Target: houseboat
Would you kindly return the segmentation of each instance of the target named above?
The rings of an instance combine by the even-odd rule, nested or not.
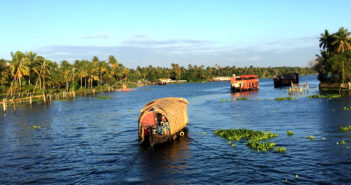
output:
[[[274,86],[275,88],[285,86],[289,86],[293,83],[294,84],[298,84],[299,82],[299,74],[297,73],[290,73],[288,74],[284,74],[276,76],[273,78],[274,84]]]
[[[179,136],[183,136],[184,134],[183,130],[188,124],[187,106],[189,103],[186,99],[173,97],[169,97],[167,98],[163,98],[152,101],[145,105],[145,106],[141,111],[138,121],[138,140],[143,144],[148,144],[153,147],[154,145],[171,141],[173,141]]]
[[[237,76],[233,75],[233,76],[231,79],[231,91],[234,92],[238,92],[255,90],[259,89],[259,83],[258,76],[256,75],[245,75]]]

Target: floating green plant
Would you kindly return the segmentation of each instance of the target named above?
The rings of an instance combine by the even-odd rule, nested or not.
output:
[[[276,144],[273,142],[260,142],[256,140],[250,140],[244,144],[250,147],[250,148],[255,149],[258,151],[268,151],[274,148]]]
[[[207,132],[203,132],[203,135],[207,135]]]
[[[239,97],[241,98],[236,98],[236,100],[248,100],[248,98],[246,97]]]
[[[151,89],[150,89],[147,88],[143,90],[147,91],[151,91],[153,89]]]
[[[314,140],[316,138],[313,136],[307,136],[305,137],[311,139],[309,140]]]
[[[312,95],[307,97],[310,98],[327,98],[331,99],[335,98],[339,98],[342,96],[338,94],[328,94],[326,95]]]
[[[31,126],[35,129],[40,129],[41,127],[42,126],[33,125]]]
[[[294,97],[280,97],[273,99],[277,101],[291,100],[295,100],[298,98]]]
[[[231,141],[234,140],[238,141],[242,139],[246,139],[247,141],[248,142],[244,144],[247,146],[258,151],[268,151],[274,148],[275,147],[275,143],[271,142],[259,142],[262,140],[266,140],[273,137],[278,137],[278,134],[268,131],[262,132],[264,131],[257,131],[246,129],[229,129],[223,130],[225,129],[220,129],[215,131],[214,130],[214,135],[216,135],[222,137]]]
[[[339,98],[342,96],[339,94],[328,94],[327,97],[330,99]]]
[[[293,131],[289,130],[288,132],[287,130],[287,135],[290,136],[291,136],[295,133]]]
[[[103,96],[99,96],[95,98],[99,100],[107,99],[111,99],[112,97]]]
[[[271,99],[263,99],[267,101],[273,100]]]
[[[233,147],[236,147],[236,145],[234,144],[230,145]]]
[[[324,137],[322,137],[322,140],[325,141],[327,139]]]
[[[343,140],[339,143],[342,145],[346,144],[347,143]]]
[[[230,99],[221,99],[220,102],[232,101]]]
[[[349,107],[345,107],[343,108],[345,112],[346,111],[350,111],[351,110],[351,106]]]
[[[339,127],[339,130],[343,132],[351,132],[351,125],[350,125],[343,127]]]
[[[326,98],[328,96],[322,95],[312,95],[308,96],[308,98]]]
[[[280,152],[281,153],[286,152],[286,147],[276,147],[274,151],[276,152]]]
[[[228,144],[232,144],[232,141],[228,141]]]
[[[131,112],[131,110],[128,110],[128,112]]]

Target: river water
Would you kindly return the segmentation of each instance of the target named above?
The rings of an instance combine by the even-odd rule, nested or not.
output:
[[[259,184],[351,184],[351,133],[340,133],[338,127],[351,124],[351,111],[345,111],[344,106],[351,107],[351,97],[343,97],[329,100],[325,98],[313,99],[306,97],[306,93],[297,96],[297,100],[284,101],[264,100],[288,96],[288,88],[273,88],[272,79],[260,79],[260,90],[244,94],[231,94],[229,90],[230,83],[226,82],[178,84],[172,85],[143,87],[131,92],[121,92],[101,93],[97,96],[109,96],[113,98],[100,100],[95,97],[80,96],[74,101],[56,101],[51,104],[24,105],[17,107],[17,112],[10,111],[5,115],[0,115],[0,184]],[[144,105],[154,99],[171,96],[185,98],[191,103],[188,107],[189,121],[188,129],[185,137],[178,140],[174,144],[162,145],[151,148],[140,145],[137,140],[137,117]],[[225,139],[213,135],[213,131],[221,128],[244,128],[258,130],[269,130],[279,134],[279,137],[270,139],[278,145],[286,147],[286,153],[258,152],[245,147],[245,141],[236,142],[236,148],[229,145]],[[302,76],[299,83],[309,82],[310,88],[309,95],[319,94],[317,76]],[[249,100],[234,100],[241,96],[249,97]],[[295,131],[293,136],[287,136],[287,130]],[[307,139],[306,136],[315,136],[314,140]],[[347,142],[343,145],[339,144],[343,140]]]

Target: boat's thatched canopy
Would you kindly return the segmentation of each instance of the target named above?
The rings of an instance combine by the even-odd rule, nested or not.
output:
[[[169,123],[170,129],[170,131],[172,135],[183,129],[188,123],[187,106],[189,103],[186,99],[182,98],[172,97],[166,97],[168,98],[163,98],[151,101],[152,102],[147,103],[143,109],[142,109],[140,114],[139,117],[139,132],[141,129],[141,121],[145,115],[146,115],[151,112],[155,112],[160,113],[166,117]]]

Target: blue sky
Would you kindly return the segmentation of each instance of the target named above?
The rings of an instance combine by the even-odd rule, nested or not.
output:
[[[10,59],[10,52],[19,50],[24,51],[34,51],[47,58],[59,62],[65,59],[71,61],[75,59],[90,59],[94,56],[98,56],[103,61],[110,55],[114,55],[118,61],[128,67],[145,66],[151,65],[169,67],[171,63],[212,66],[216,64],[242,66],[306,66],[319,51],[318,44],[318,37],[326,28],[333,33],[342,26],[351,30],[351,15],[349,9],[351,5],[351,1],[345,0],[326,1],[308,0],[279,0],[273,1],[227,0],[195,0],[159,1],[147,0],[101,1],[77,0],[73,1],[59,0],[22,0],[2,0],[0,4],[0,58]]]

